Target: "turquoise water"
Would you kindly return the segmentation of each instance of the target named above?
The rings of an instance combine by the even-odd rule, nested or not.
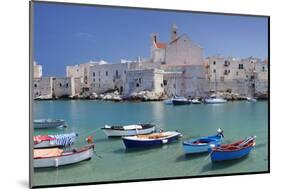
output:
[[[161,102],[143,102],[139,103],[125,102],[110,102],[87,100],[58,100],[56,101],[35,101],[33,109],[34,113],[34,119],[41,118],[58,118],[65,119],[68,124],[68,128],[64,129],[36,130],[34,135],[41,134],[50,134],[74,132],[79,133],[79,139],[74,146],[80,146],[85,144],[85,138],[92,134],[96,145],[95,150],[100,157],[94,156],[91,160],[72,165],[56,168],[51,168],[35,170],[34,179],[34,184],[39,185],[94,182],[154,178],[206,175],[236,173],[268,171],[268,101],[254,103],[244,102],[229,102],[225,104],[215,105],[208,105],[204,104],[198,105],[176,106],[165,105]],[[232,142],[251,135],[257,136],[255,149],[249,155],[241,160],[212,164],[207,154],[187,156],[183,155],[181,142],[189,138],[215,134],[218,127],[223,128],[225,137],[224,143]],[[178,130],[184,135],[180,141],[157,148],[142,150],[134,150],[126,151],[120,138],[108,139],[102,131],[98,129],[106,124],[120,124],[149,123],[153,122],[165,130]]]

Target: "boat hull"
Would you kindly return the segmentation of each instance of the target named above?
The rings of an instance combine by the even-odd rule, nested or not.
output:
[[[224,99],[205,99],[205,103],[208,104],[220,104],[228,102]]]
[[[146,148],[150,147],[159,146],[178,140],[178,139],[181,135],[180,133],[176,133],[172,135],[172,136],[159,139],[145,140],[137,140],[124,137],[122,139],[124,144],[127,149],[134,148]]]
[[[191,103],[187,100],[186,101],[182,100],[174,100],[172,101],[173,105],[187,105]]]
[[[43,158],[34,159],[33,164],[34,164],[34,168],[40,168],[53,167],[57,167],[76,163],[89,159],[93,156],[93,150],[91,147],[90,149],[80,152],[72,154],[55,157]]]
[[[249,147],[234,151],[212,151],[211,154],[211,159],[213,162],[224,161],[238,159],[243,157],[249,154],[253,148],[253,146],[249,146]]]
[[[155,131],[155,127],[151,127],[151,128],[136,130],[122,130],[106,129],[102,128],[102,129],[108,138],[109,137],[114,137],[127,136],[131,136],[141,134],[147,134],[151,133]]]
[[[35,121],[37,120],[33,121],[33,127],[36,129],[54,128],[64,126],[66,126],[66,122],[64,120],[50,121]]]
[[[183,143],[183,150],[185,154],[189,154],[202,153],[211,151],[211,148],[214,147],[218,147],[220,146],[222,141],[222,137],[220,136],[211,136],[209,137],[203,137],[195,139],[192,139]],[[193,143],[197,141],[202,141],[207,143],[201,143],[197,144]]]

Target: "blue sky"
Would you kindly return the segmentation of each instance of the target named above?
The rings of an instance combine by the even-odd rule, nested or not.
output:
[[[177,24],[179,33],[187,33],[192,40],[203,48],[204,53],[204,57],[215,55],[230,56],[242,58],[252,56],[264,59],[267,58],[268,46],[268,27],[267,18],[263,17],[232,16],[226,15],[205,14],[181,12],[131,9],[70,5],[42,3],[35,3],[34,16],[34,58],[39,64],[43,65],[43,76],[65,76],[66,66],[83,63],[92,60],[105,60],[111,63],[115,63],[120,62],[120,59],[135,59],[139,56],[144,57],[149,57],[150,53],[150,34],[155,32],[159,34],[159,40],[166,43],[170,38],[170,28],[172,24]]]

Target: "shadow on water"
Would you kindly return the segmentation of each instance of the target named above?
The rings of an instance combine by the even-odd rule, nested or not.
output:
[[[107,138],[102,138],[94,139],[94,142],[110,142],[117,141],[121,140],[120,136],[119,138],[115,137],[109,137]]]
[[[203,173],[209,171],[219,170],[223,169],[228,168],[235,165],[240,163],[244,161],[248,158],[248,155],[242,158],[234,160],[225,161],[217,162],[211,162],[202,167],[201,173]]]
[[[253,147],[255,148],[262,148],[268,145],[264,143],[262,144],[258,144]]]
[[[164,148],[160,146],[153,146],[155,147],[143,148],[133,148],[131,149],[121,148],[113,151],[113,153],[119,154],[130,153],[136,153],[147,152],[152,151],[154,150]]]
[[[188,154],[183,154],[177,157],[175,161],[176,162],[187,161],[193,159],[199,159],[208,155],[208,152],[204,152],[204,153]]]

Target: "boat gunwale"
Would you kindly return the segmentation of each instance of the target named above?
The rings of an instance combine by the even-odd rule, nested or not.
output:
[[[217,147],[213,148],[211,153],[218,152],[235,152],[243,150],[247,148],[253,148],[254,144],[254,140],[253,140],[249,142],[243,146],[241,147],[236,148],[238,149],[230,149],[232,150],[228,149],[223,149],[226,147]],[[227,145],[230,146],[231,146],[231,144]],[[241,141],[242,142],[245,140]],[[235,147],[237,146],[232,146]]]
[[[138,137],[135,137],[139,135],[129,136],[123,137],[121,138],[125,140],[138,141],[142,142],[145,141],[158,141],[166,139],[169,139],[173,137],[180,136],[181,134],[181,133],[174,131],[166,131],[168,132],[172,132],[174,133],[168,136],[166,136],[162,138],[151,139],[147,138],[136,138]],[[163,133],[165,133],[164,131]]]
[[[183,145],[188,146],[207,146],[213,143],[214,142],[218,142],[222,139],[222,135],[221,138],[218,138],[217,135],[210,135],[212,136],[202,137],[196,138],[188,140],[183,142]],[[210,139],[211,141],[204,144],[195,144],[193,143],[199,140],[201,140],[204,139]]]
[[[77,148],[76,149],[86,148],[82,150],[77,152],[72,151],[68,151],[62,152],[62,155],[58,156],[42,157],[33,158],[34,160],[37,159],[46,159],[53,158],[62,157],[69,156],[82,153],[86,151],[88,151],[94,148],[94,145],[89,146],[85,147]],[[66,153],[68,154],[63,154]],[[73,150],[75,150],[74,148]]]

